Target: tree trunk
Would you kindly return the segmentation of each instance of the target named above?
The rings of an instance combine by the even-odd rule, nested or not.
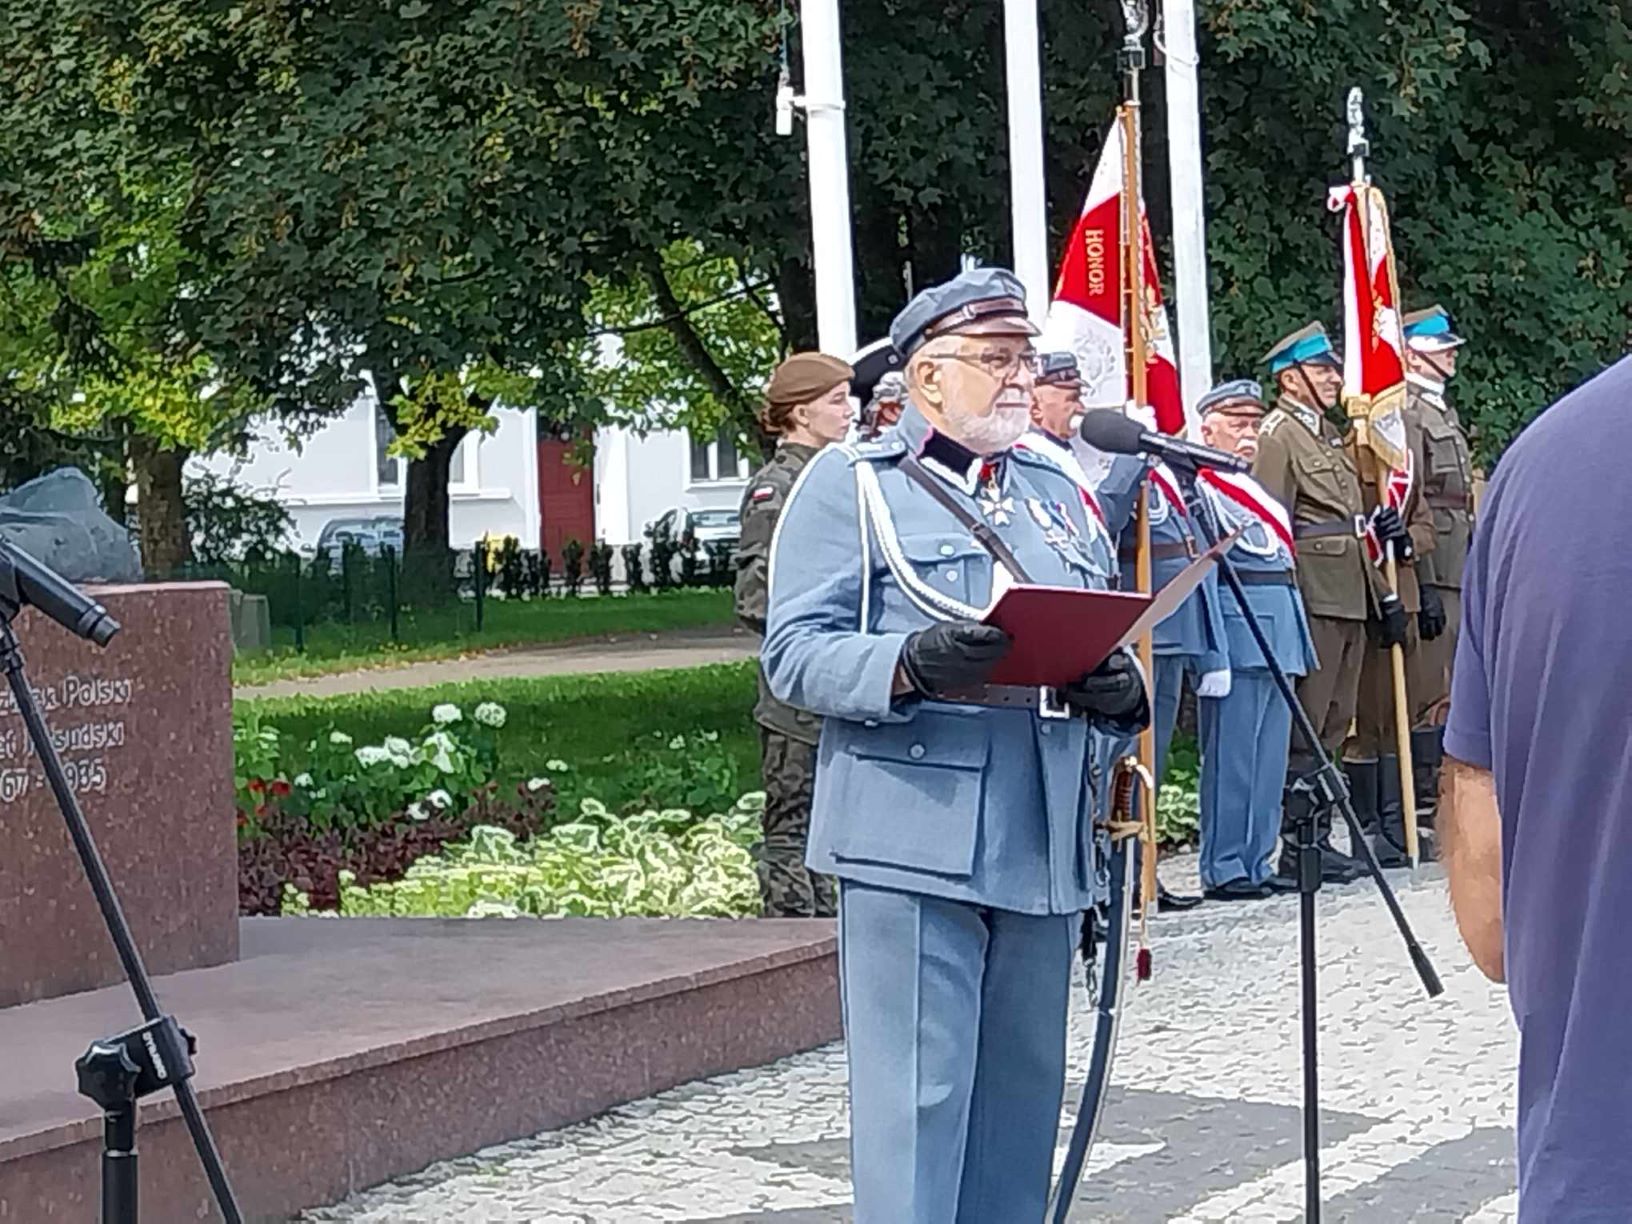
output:
[[[790,351],[807,351],[817,348],[817,334],[813,275],[808,260],[791,257],[783,261],[777,276],[777,298],[783,314],[783,332]]]
[[[464,435],[464,431],[455,431],[429,446],[423,458],[411,459],[407,467],[404,512],[404,592],[412,602],[438,602],[453,595],[449,516],[449,486],[452,457]]]
[[[182,470],[189,453],[185,450],[166,448],[138,433],[132,433],[128,443],[131,463],[135,473],[138,499],[138,543],[145,572],[149,577],[168,578],[177,575],[191,558],[190,537],[182,495]]]

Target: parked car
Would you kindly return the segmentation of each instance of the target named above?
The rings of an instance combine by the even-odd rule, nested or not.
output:
[[[734,550],[739,542],[741,529],[740,512],[737,508],[695,510],[677,507],[668,511],[653,522],[647,529],[648,536],[665,532],[682,545],[694,538],[706,553],[716,544],[723,544]]]
[[[400,518],[389,516],[375,516],[366,518],[339,518],[325,523],[320,532],[314,554],[327,557],[331,563],[338,564],[346,548],[351,545],[359,547],[368,557],[380,556],[388,546],[400,557],[403,547],[403,524]]]

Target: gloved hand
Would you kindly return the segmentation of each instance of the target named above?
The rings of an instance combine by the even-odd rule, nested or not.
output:
[[[1403,605],[1397,594],[1389,593],[1382,598],[1379,611],[1379,616],[1381,643],[1385,648],[1397,645],[1404,646],[1407,640],[1407,620]]]
[[[900,661],[908,680],[919,693],[930,696],[981,685],[1010,648],[1011,640],[1004,630],[970,620],[940,622],[910,635],[903,648]]]
[[[1206,673],[1201,676],[1196,686],[1196,697],[1201,698],[1221,699],[1229,695],[1232,685],[1232,673],[1228,668]]]
[[[1147,700],[1143,678],[1132,655],[1127,650],[1116,650],[1093,671],[1059,690],[1058,697],[1075,712],[1093,718],[1115,721],[1135,718],[1142,709],[1147,709]]]
[[[1372,512],[1371,527],[1381,545],[1394,545],[1394,556],[1397,561],[1410,561],[1414,555],[1414,548],[1408,531],[1397,509],[1391,506],[1383,506]]]
[[[1448,620],[1442,599],[1437,589],[1429,586],[1423,586],[1420,591],[1421,607],[1419,614],[1419,635],[1423,641],[1433,641],[1444,633],[1448,625]]]

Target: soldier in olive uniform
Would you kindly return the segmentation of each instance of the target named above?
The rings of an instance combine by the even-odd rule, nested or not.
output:
[[[1436,803],[1443,734],[1460,619],[1462,575],[1472,529],[1473,477],[1469,443],[1456,411],[1445,399],[1446,382],[1456,373],[1458,350],[1465,341],[1455,333],[1450,315],[1437,305],[1404,316],[1408,388],[1422,426],[1426,461],[1423,470],[1423,498],[1429,508],[1435,528],[1434,545],[1418,557],[1417,569],[1424,596],[1424,629],[1429,628],[1429,616],[1436,611],[1445,631],[1420,647],[1410,684],[1415,716],[1412,743],[1419,810],[1430,821]]]
[[[842,360],[820,353],[798,353],[780,364],[769,384],[762,423],[779,441],[773,458],[750,479],[741,509],[741,540],[736,557],[735,608],[739,621],[762,636],[766,629],[769,559],[779,515],[801,471],[824,446],[843,440],[851,425],[852,412],[848,397],[852,368]],[[836,894],[831,880],[809,871],[805,864],[820,719],[781,701],[771,694],[761,665],[755,717],[761,733],[763,782],[766,795],[763,842],[758,870],[764,914],[769,917],[828,917],[836,915]]]
[[[1408,864],[1396,726],[1392,651],[1376,640],[1364,653],[1354,735],[1347,747],[1344,766],[1355,811],[1371,838],[1379,863],[1386,867]],[[1437,638],[1444,628],[1442,618],[1422,615],[1438,601],[1433,596],[1425,603],[1420,594],[1417,560],[1434,545],[1434,524],[1422,490],[1422,475],[1426,470],[1422,425],[1409,404],[1403,413],[1406,434],[1407,466],[1390,474],[1387,509],[1380,509],[1378,484],[1372,477],[1375,462],[1369,457],[1354,456],[1362,477],[1362,495],[1374,522],[1373,548],[1385,537],[1394,539],[1398,597],[1406,618],[1404,649],[1408,676],[1415,668],[1421,640]],[[1426,843],[1420,846],[1425,856],[1431,853]]]
[[[1387,592],[1366,554],[1364,503],[1355,464],[1345,446],[1344,433],[1326,416],[1338,403],[1343,381],[1338,361],[1322,325],[1314,322],[1277,343],[1264,358],[1279,388],[1279,398],[1262,425],[1253,475],[1289,511],[1298,550],[1297,572],[1318,664],[1298,681],[1297,692],[1328,754],[1338,755],[1355,715],[1369,621],[1379,622],[1388,640],[1404,640],[1404,613],[1398,597]],[[1317,764],[1307,746],[1294,742],[1289,755],[1284,832],[1289,839],[1298,821],[1307,816],[1315,800],[1306,782]],[[1322,878],[1339,882],[1357,878],[1365,869],[1355,860],[1334,850],[1325,831],[1321,834]],[[1282,875],[1291,875],[1296,864],[1289,844],[1283,847]]]

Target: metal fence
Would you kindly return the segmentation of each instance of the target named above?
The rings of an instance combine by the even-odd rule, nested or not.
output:
[[[584,546],[570,540],[559,555],[521,548],[514,540],[462,550],[399,551],[387,545],[373,552],[353,543],[339,550],[308,555],[285,550],[230,562],[190,565],[177,572],[149,577],[182,580],[219,579],[244,594],[265,597],[272,644],[305,652],[316,636],[330,646],[359,647],[372,643],[414,643],[480,633],[513,618],[530,605],[588,595],[730,586],[733,577],[731,545],[704,546],[658,538],[644,544]]]

